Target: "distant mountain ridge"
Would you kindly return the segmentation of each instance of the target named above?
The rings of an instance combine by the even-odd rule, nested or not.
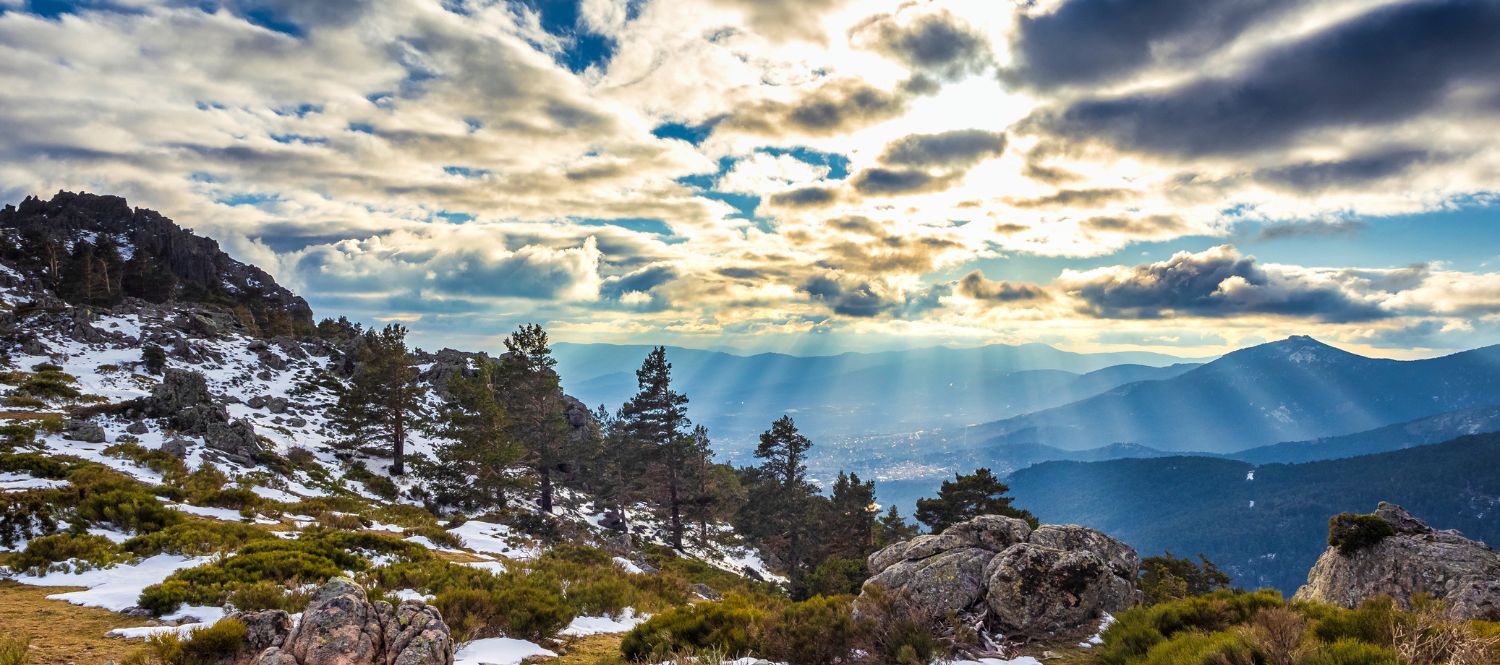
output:
[[[1302,335],[1237,351],[1179,375],[1161,380],[1127,384],[1075,403],[977,426],[965,435],[985,447],[1031,442],[1068,449],[1092,448],[1115,443],[1134,443],[1164,450],[1230,453],[1252,447],[1361,432],[1457,410],[1500,403],[1500,345],[1424,360],[1403,361],[1362,357]]]
[[[1387,452],[1442,442],[1463,436],[1500,431],[1500,405],[1495,405],[1442,413],[1437,415],[1358,433],[1305,441],[1287,442],[1254,448],[1234,453],[1228,457],[1258,464],[1281,463],[1294,463],[1352,457]]]
[[[722,352],[668,348],[668,359],[674,364],[674,378],[691,397],[689,415],[709,426],[716,439],[750,440],[777,417],[790,412],[804,431],[825,435],[900,432],[968,424],[1063,404],[1130,382],[1175,376],[1196,366],[1171,356],[1138,352],[1085,354],[1063,351],[1039,343],[1015,346],[1001,345],[958,349],[939,347],[912,350],[801,357],[775,353],[741,356]],[[589,345],[560,343],[553,346],[568,390],[591,404],[621,402],[636,390],[635,369],[651,346]]]

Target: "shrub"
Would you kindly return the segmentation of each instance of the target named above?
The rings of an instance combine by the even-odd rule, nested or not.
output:
[[[1178,558],[1168,552],[1161,556],[1148,557],[1142,560],[1140,585],[1145,595],[1146,604],[1151,605],[1171,600],[1204,594],[1229,587],[1231,580],[1229,576],[1200,554],[1198,563],[1188,558]]]
[[[70,570],[77,571],[110,566],[129,558],[118,545],[104,537],[90,534],[59,533],[32,539],[24,550],[11,561],[10,566],[15,570],[40,575],[53,570]]]
[[[0,455],[0,471],[10,472],[27,473],[39,478],[54,479],[64,479],[78,465],[70,463],[70,459],[77,458],[62,458],[33,452],[31,453],[17,453]]]
[[[318,515],[318,524],[325,528],[339,530],[356,531],[367,527],[366,521],[356,514],[327,511]]]
[[[1390,649],[1373,644],[1352,639],[1343,639],[1333,643],[1319,646],[1300,662],[1299,665],[1398,665],[1396,654]]]
[[[399,495],[399,488],[391,478],[371,472],[362,461],[350,464],[344,478],[364,484],[369,491],[375,495],[393,502]]]
[[[494,600],[492,593],[481,589],[463,588],[448,589],[437,595],[434,604],[457,640],[463,641],[496,636],[500,626],[499,609]]]
[[[1219,632],[1206,634],[1188,630],[1154,646],[1147,653],[1140,665],[1259,665],[1256,651],[1238,635],[1231,632]]]
[[[1385,538],[1393,535],[1397,532],[1388,522],[1375,515],[1365,514],[1355,514],[1345,512],[1330,518],[1328,543],[1345,556],[1350,556],[1365,548],[1375,545]]]
[[[0,426],[0,436],[5,446],[13,449],[19,447],[28,447],[35,444],[36,436],[36,428],[25,424],[13,423]]]
[[[0,545],[4,545],[7,549],[15,547],[19,542],[32,538],[39,534],[50,534],[57,530],[58,522],[53,510],[59,499],[59,492],[52,490],[32,490],[15,493],[0,493]]]
[[[201,505],[245,511],[252,510],[258,507],[263,503],[263,499],[251,489],[243,487],[236,487],[222,489],[206,495],[194,498],[194,502]]]
[[[315,454],[306,448],[298,446],[293,446],[288,449],[285,455],[286,459],[297,468],[305,468],[312,466],[317,466],[317,459]]]
[[[1328,643],[1351,639],[1369,643],[1390,644],[1392,640],[1392,627],[1398,615],[1393,601],[1388,597],[1383,596],[1367,600],[1358,609],[1350,610],[1334,607],[1320,607],[1322,615],[1314,624],[1312,631],[1317,640]]]
[[[182,484],[182,489],[188,496],[193,498],[210,496],[222,490],[229,482],[228,476],[214,465],[209,463],[205,463],[191,473],[187,475]]]
[[[238,610],[249,612],[277,609],[293,613],[302,611],[310,600],[311,594],[300,589],[294,589],[269,581],[264,580],[239,587],[228,593],[225,602]]]
[[[944,651],[944,644],[934,633],[928,619],[917,614],[906,604],[877,588],[859,599],[860,649],[869,654],[878,662],[906,665],[923,665],[931,662]]]
[[[523,576],[508,572],[507,578],[493,595],[493,602],[501,609],[500,624],[505,635],[535,641],[551,638],[570,623],[575,615],[568,607],[558,588],[532,576]]]
[[[1251,593],[1221,590],[1207,594],[1158,604],[1153,606],[1133,608],[1119,614],[1116,621],[1102,635],[1103,642],[1096,651],[1097,657],[1107,665],[1123,665],[1146,655],[1148,650],[1182,632],[1193,631],[1204,633],[1218,632],[1247,621],[1262,610],[1286,606],[1279,594],[1271,589]]]
[[[144,533],[160,530],[185,520],[182,514],[166,507],[152,495],[144,491],[131,489],[117,489],[91,494],[80,501],[74,513],[78,519],[90,524],[110,524],[122,530]]]
[[[828,665],[846,659],[855,647],[858,631],[851,610],[851,598],[847,596],[828,597],[819,596],[789,605],[766,620],[760,640],[759,654],[772,660],[785,662],[791,665]]]
[[[151,374],[161,374],[164,370],[167,360],[167,354],[163,348],[153,343],[149,343],[142,347],[142,362],[147,372]]]
[[[144,467],[161,474],[169,482],[179,482],[187,473],[187,467],[184,461],[164,451],[148,449],[135,443],[117,443],[105,448],[104,453],[117,458],[131,460]]]
[[[674,608],[658,614],[632,629],[622,640],[621,649],[624,656],[632,660],[654,659],[659,660],[679,651],[716,649],[732,656],[749,652],[753,645],[749,628],[764,619],[764,613],[739,596],[729,596],[720,602],[703,603]]]
[[[859,593],[863,583],[869,576],[863,559],[849,558],[833,556],[826,559],[817,565],[805,578],[806,593],[813,595],[823,595],[827,596]]]
[[[76,399],[81,394],[74,385],[76,378],[61,371],[60,366],[44,363],[34,367],[35,373],[27,377],[15,391],[21,395],[41,400],[67,400]]]
[[[147,642],[147,649],[161,665],[213,665],[234,661],[244,647],[248,629],[239,619],[225,618],[208,627],[193,630],[185,639],[173,631],[152,636]]]
[[[7,636],[0,637],[0,665],[25,665],[29,658],[29,641],[20,637]]]
[[[251,541],[276,538],[269,532],[244,523],[193,520],[179,523],[162,530],[139,535],[123,543],[124,550],[138,556],[149,556],[160,553],[188,556],[203,556],[218,553],[233,552]]]

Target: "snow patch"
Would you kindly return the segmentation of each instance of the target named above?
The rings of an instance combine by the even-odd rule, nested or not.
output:
[[[536,656],[556,657],[556,653],[529,641],[507,638],[487,638],[471,641],[461,646],[455,654],[454,665],[517,665],[527,657]]]

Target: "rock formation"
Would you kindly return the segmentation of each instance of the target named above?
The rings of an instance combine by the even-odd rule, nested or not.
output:
[[[184,434],[203,436],[206,446],[241,464],[250,464],[264,451],[252,425],[245,421],[232,419],[224,406],[214,401],[204,376],[196,372],[174,368],[166,370],[163,379],[143,405],[146,413],[166,419],[173,428]]]
[[[409,600],[394,608],[385,601],[369,602],[363,589],[347,579],[335,578],[319,589],[295,626],[284,629],[291,621],[282,622],[272,611],[239,617],[247,624],[247,646],[253,648],[266,645],[251,662],[257,665],[452,665],[455,647],[448,629],[437,610],[419,601]]]
[[[1044,525],[1033,531],[1023,520],[991,515],[956,524],[939,534],[926,534],[881,550],[869,556],[868,565],[872,575],[864,587],[879,586],[915,612],[935,622],[943,619],[950,611],[969,616],[980,615],[987,625],[1008,635],[1039,637],[1095,628],[1102,614],[1127,608],[1142,600],[1135,583],[1140,561],[1133,549],[1096,531],[1073,525]]]
[[[1377,533],[1372,542],[1359,542],[1357,547],[1329,547],[1309,572],[1307,584],[1299,589],[1294,598],[1353,607],[1372,597],[1387,595],[1408,606],[1413,596],[1424,593],[1445,602],[1456,616],[1469,619],[1500,620],[1500,553],[1481,542],[1470,540],[1453,530],[1435,530],[1399,506],[1382,501],[1373,516],[1391,527]],[[1330,541],[1339,540],[1339,523],[1336,517],[1331,528]]]

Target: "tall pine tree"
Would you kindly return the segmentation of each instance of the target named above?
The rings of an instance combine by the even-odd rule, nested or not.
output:
[[[568,435],[563,395],[545,330],[539,324],[524,324],[503,341],[508,351],[504,361],[508,391],[507,408],[510,415],[512,436],[526,448],[528,465],[536,477],[540,491],[539,504],[543,512],[551,514],[553,507],[553,473],[560,464],[562,448]]]
[[[791,416],[783,416],[761,435],[754,456],[762,460],[759,475],[763,486],[758,498],[760,504],[757,509],[768,523],[784,552],[789,577],[794,594],[801,592],[806,564],[805,546],[809,529],[809,508],[817,491],[807,480],[806,455],[813,443],[799,432]]]
[[[688,431],[690,423],[686,415],[687,397],[671,388],[671,364],[667,361],[664,347],[657,347],[650,352],[637,372],[638,392],[623,406],[621,414],[630,435],[650,451],[655,471],[660,474],[658,484],[670,518],[671,546],[682,551],[684,529],[682,511],[685,501],[685,471],[692,458],[693,442]]]
[[[334,424],[345,436],[345,447],[361,448],[372,439],[383,439],[388,443],[393,461],[390,472],[394,475],[405,475],[405,446],[410,430],[420,423],[425,413],[425,389],[418,380],[419,372],[405,342],[407,328],[398,324],[392,324],[379,331],[371,330],[364,334],[354,362],[354,370],[349,385],[344,388],[333,411]]]
[[[448,440],[435,451],[435,460],[422,469],[442,503],[454,503],[469,508],[490,508],[504,505],[508,492],[524,483],[510,472],[512,467],[523,459],[526,450],[509,435],[510,419],[502,401],[501,371],[499,363],[485,354],[480,354],[475,358],[473,370],[452,377],[447,384],[452,400],[443,408],[442,429]]]

